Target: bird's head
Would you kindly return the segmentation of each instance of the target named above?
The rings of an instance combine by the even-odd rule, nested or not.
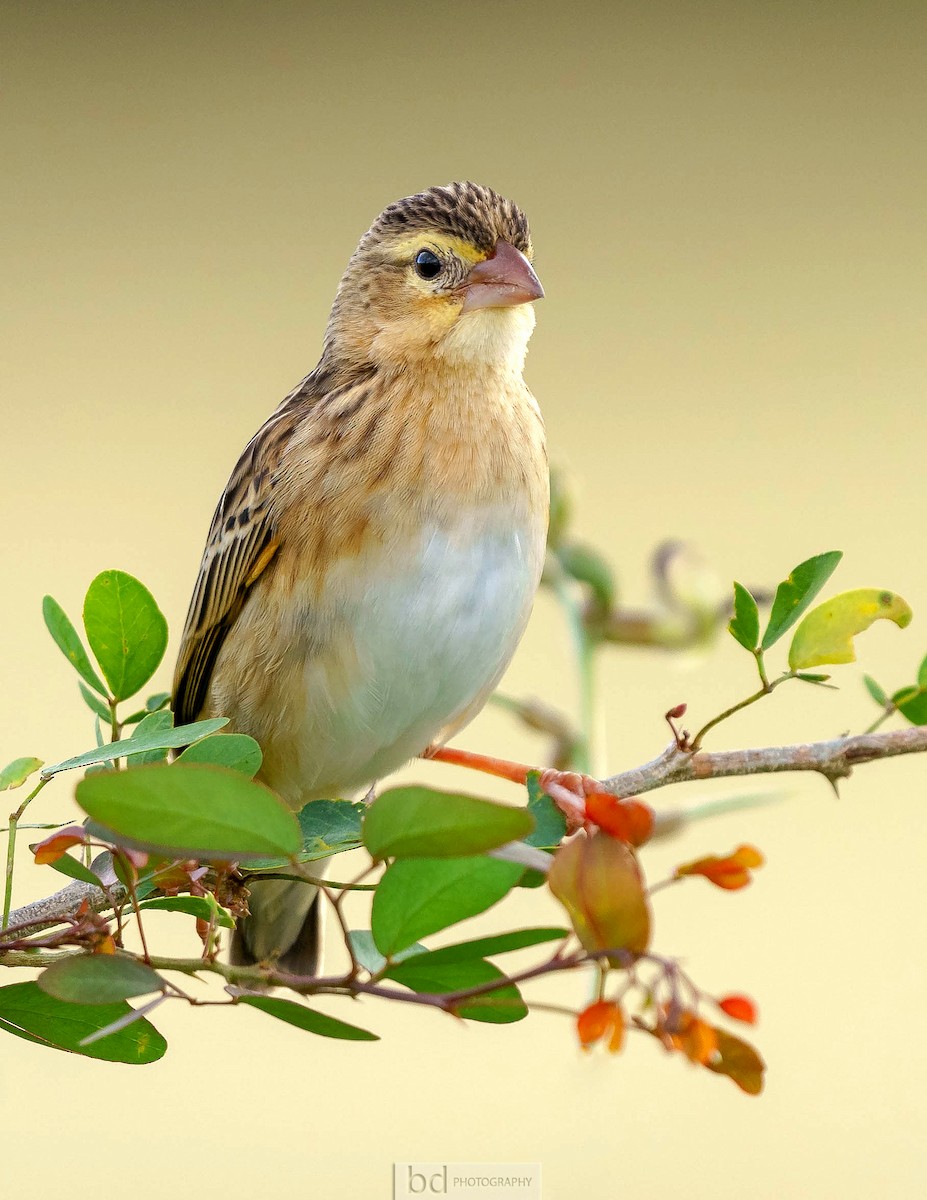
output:
[[[490,189],[468,182],[433,188],[389,205],[365,234],[350,261],[338,289],[326,337],[326,353],[342,361],[402,366],[438,357],[457,364],[520,372],[534,323],[532,302],[545,294],[531,264],[532,251],[527,220],[519,208]]]

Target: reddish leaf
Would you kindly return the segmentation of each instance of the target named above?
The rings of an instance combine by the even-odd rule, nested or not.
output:
[[[667,1049],[682,1052],[692,1063],[706,1065],[716,1053],[717,1043],[717,1031],[690,1010],[665,1007],[654,1031]]]
[[[590,1005],[577,1016],[577,1031],[582,1047],[586,1049],[601,1039],[607,1031],[611,1023],[612,1003],[605,1001],[599,1001]]]
[[[752,1025],[756,1024],[758,1015],[755,1003],[749,997],[739,994],[734,994],[720,998],[717,1002],[718,1008],[731,1018]]]
[[[764,862],[763,856],[755,847],[748,845],[741,845],[732,854],[723,857],[715,856],[707,856],[676,868],[676,878],[692,875],[701,875],[720,888],[727,890],[737,890],[744,887],[752,881],[751,870],[762,866]]]
[[[85,844],[86,832],[82,826],[73,825],[59,831],[31,847],[35,857],[35,864],[42,865],[55,862],[63,856],[67,850],[76,845]]]
[[[586,1050],[609,1034],[608,1049],[611,1053],[618,1053],[623,1045],[625,1026],[624,1016],[620,1005],[607,1001],[598,1001],[588,1006],[577,1018],[577,1030],[582,1048]]]
[[[548,875],[548,883],[552,892],[567,909],[578,937],[587,951],[594,952],[609,950],[618,951],[611,959],[613,965],[627,965],[627,954],[640,954],[647,950],[650,937],[650,911],[641,876],[634,854],[624,842],[598,832],[591,836],[581,833],[558,849]]]
[[[608,1049],[610,1053],[618,1053],[622,1048],[624,1042],[625,1028],[625,1021],[623,1012],[619,1005],[614,1005],[614,1010],[612,1024],[612,1030],[608,1045]]]

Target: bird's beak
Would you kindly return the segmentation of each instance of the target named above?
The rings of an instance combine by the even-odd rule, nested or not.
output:
[[[492,256],[476,264],[470,271],[464,286],[464,300],[462,308],[463,312],[483,308],[509,307],[543,298],[544,294],[542,285],[526,257],[512,245],[504,241],[498,241]]]

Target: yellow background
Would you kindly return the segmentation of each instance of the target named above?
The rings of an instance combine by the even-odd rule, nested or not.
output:
[[[529,212],[545,289],[527,375],[546,412],[552,455],[577,482],[579,531],[609,549],[629,604],[648,600],[648,553],[667,534],[694,540],[723,578],[771,584],[804,556],[836,546],[847,553],[834,585],[894,587],[913,604],[917,620],[906,634],[881,624],[861,641],[863,664],[835,669],[839,693],[793,687],[717,732],[715,748],[832,736],[872,720],[861,668],[894,687],[909,681],[926,648],[927,572],[924,553],[926,16],[922,3],[517,4],[67,3],[7,1],[0,11],[0,200],[2,212],[4,586],[0,598],[3,676],[0,759],[35,753],[50,761],[85,748],[93,737],[71,674],[41,626],[40,596],[50,590],[75,617],[89,578],[112,565],[138,574],[163,602],[176,642],[213,504],[241,447],[271,408],[315,362],[331,295],[355,241],[386,202],[431,184],[469,176],[514,197]],[[580,1055],[567,1021],[545,1014],[510,1028],[480,1027],[373,1003],[320,1005],[383,1034],[373,1047],[315,1039],[253,1013],[167,1007],[157,1021],[171,1042],[167,1058],[145,1069],[95,1064],[4,1038],[0,1095],[5,1190],[48,1196],[65,1186],[74,1200],[117,1189],[147,1200],[182,1188],[198,1195],[389,1196],[392,1160],[543,1161],[546,1198],[924,1195],[924,762],[912,759],[862,768],[836,801],[823,780],[800,777],[685,792],[686,797],[775,790],[783,803],[700,825],[644,855],[652,879],[686,857],[756,841],[769,859],[750,891],[727,896],[696,880],[657,899],[657,942],[711,991],[744,990],[758,998],[769,1087],[757,1100],[635,1038],[621,1059]],[[740,697],[753,682],[747,657],[725,638],[710,654],[681,661],[642,652],[609,653],[602,672],[610,768],[634,766],[663,748],[665,708],[687,699],[694,721]],[[505,688],[571,705],[575,694],[560,616],[544,597]],[[464,744],[531,757],[543,746],[492,712],[468,730]],[[34,819],[69,816],[68,782],[45,791]],[[56,882],[27,869],[16,875],[20,902]],[[521,900],[524,921],[558,919],[537,892]],[[408,777],[480,785],[445,768],[413,766]],[[577,979],[548,990],[570,1003],[585,997]],[[496,927],[495,913],[461,931]]]

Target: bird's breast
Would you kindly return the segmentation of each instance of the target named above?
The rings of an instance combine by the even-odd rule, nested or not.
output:
[[[321,596],[313,587],[295,591],[288,614],[285,651],[277,655],[277,683],[285,698],[271,736],[264,735],[266,779],[296,805],[319,795],[343,795],[393,771],[432,742],[451,735],[483,706],[508,664],[527,623],[544,558],[545,519],[515,522],[505,505],[464,513],[454,522],[424,524],[417,533],[331,566]]]

